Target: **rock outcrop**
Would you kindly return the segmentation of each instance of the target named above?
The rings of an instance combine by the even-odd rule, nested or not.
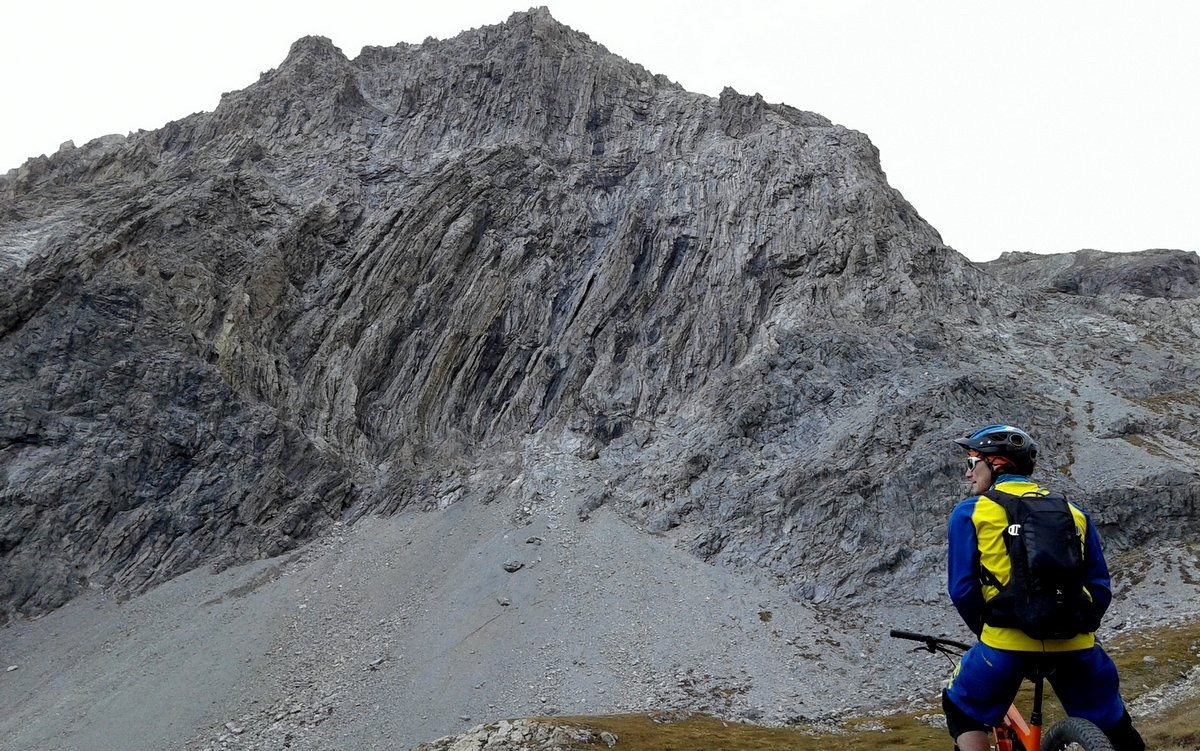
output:
[[[985,266],[989,271],[1014,284],[1022,285],[1035,284],[1046,291],[1092,297],[1118,296],[1125,294],[1139,297],[1177,299],[1195,299],[1200,296],[1200,257],[1195,253],[1176,250],[1151,250],[1133,254],[1108,253],[1092,250],[1082,250],[1075,253],[1048,256],[1026,253],[1008,253]]]
[[[618,739],[614,734],[606,732],[602,734],[579,728],[529,720],[516,720],[478,726],[465,733],[455,736],[450,736],[416,746],[413,751],[569,751],[584,745],[592,745],[599,748],[616,746]]]
[[[1073,492],[1088,491],[1094,515],[1116,543],[1132,544],[1185,530],[1196,521],[1200,355],[1194,253],[1010,258],[977,267],[950,248],[886,180],[868,138],[816,115],[727,90],[717,99],[695,94],[618,57],[537,9],[448,40],[365,50],[352,61],[323,37],[298,40],[281,66],[215,108],[152,131],[107,138],[30,161],[0,180],[0,524],[0,618],[52,609],[91,585],[133,592],[197,566],[275,555],[339,521],[406,507],[486,502],[500,494],[531,494],[540,452],[566,450],[590,462],[595,482],[578,499],[581,516],[605,503],[713,561],[759,569],[789,583],[796,597],[847,603],[905,586],[918,599],[936,591],[942,517],[956,492],[958,458],[946,442],[972,425],[1001,420],[1028,425],[1045,445],[1043,475]]]

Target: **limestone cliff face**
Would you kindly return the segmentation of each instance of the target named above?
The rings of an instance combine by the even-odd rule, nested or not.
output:
[[[0,482],[0,612],[34,612],[60,604],[89,584],[135,590],[197,566],[281,553],[343,517],[525,491],[549,454],[568,453],[589,465],[580,513],[607,502],[710,559],[769,570],[812,599],[864,597],[896,578],[932,577],[958,459],[945,441],[974,424],[1001,419],[1030,425],[1046,443],[1046,474],[1073,489],[1102,485],[1098,513],[1128,542],[1162,533],[1163,518],[1196,519],[1198,373],[1195,280],[1121,284],[1093,281],[1098,261],[1083,255],[1054,293],[1003,263],[977,268],[951,249],[886,180],[868,138],[816,115],[727,90],[717,99],[687,92],[534,10],[448,40],[367,50],[351,61],[322,37],[300,39],[280,67],[217,106],[154,131],[104,139],[29,162],[0,180]],[[1120,258],[1103,260],[1105,279],[1125,268]]]

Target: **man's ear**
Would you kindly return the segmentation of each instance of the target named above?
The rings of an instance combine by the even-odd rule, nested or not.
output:
[[[1004,456],[994,456],[989,463],[989,466],[994,473],[998,474],[1007,469],[1014,469],[1015,465],[1012,460]]]

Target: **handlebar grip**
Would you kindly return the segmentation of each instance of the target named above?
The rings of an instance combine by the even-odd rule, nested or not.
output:
[[[970,649],[970,645],[953,640],[907,631],[893,629],[889,633],[891,637],[921,642],[925,645],[925,648],[932,652],[942,647],[951,647],[964,652]]]
[[[890,631],[890,636],[893,638],[905,639],[922,642],[928,642],[935,639],[935,637],[918,633],[894,629]]]

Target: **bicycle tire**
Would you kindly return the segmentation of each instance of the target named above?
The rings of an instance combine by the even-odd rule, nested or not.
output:
[[[1040,751],[1063,751],[1074,748],[1080,751],[1114,751],[1112,744],[1102,730],[1089,721],[1078,717],[1066,719],[1052,726],[1043,739]]]

